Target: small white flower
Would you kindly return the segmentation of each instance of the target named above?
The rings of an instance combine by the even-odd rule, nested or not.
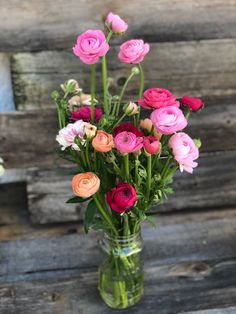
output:
[[[79,151],[80,150],[77,144],[74,143],[74,141],[75,137],[79,136],[82,140],[84,135],[84,129],[85,123],[83,120],[79,120],[74,123],[71,123],[59,131],[58,136],[57,134],[56,139],[61,146],[61,150],[65,150],[67,147],[72,146],[72,148]]]

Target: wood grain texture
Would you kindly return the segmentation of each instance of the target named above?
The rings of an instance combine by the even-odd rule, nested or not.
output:
[[[143,236],[145,243],[144,257],[146,286],[145,295],[142,301],[139,305],[123,312],[141,314],[145,308],[152,314],[169,314],[228,308],[230,310],[236,307],[236,286],[235,267],[236,263],[235,240],[236,219],[224,217],[226,219],[207,220],[200,223],[183,223],[161,226],[155,229],[143,228]],[[8,241],[2,243],[2,258],[0,262],[0,291],[1,301],[0,306],[1,312],[8,314],[18,313],[31,314],[32,310],[37,314],[67,314],[76,313],[107,314],[112,312],[100,300],[97,290],[97,266],[101,260],[101,254],[95,239],[99,239],[97,233],[92,233],[87,236],[83,235],[71,235],[34,240]]]
[[[0,155],[4,158],[7,168],[20,168],[34,166],[38,167],[48,165],[58,164],[64,162],[58,158],[57,152],[59,148],[55,140],[58,130],[56,110],[52,109],[48,110],[39,110],[24,112],[5,113],[0,115]],[[206,106],[204,110],[197,114],[193,114],[190,119],[190,128],[186,130],[192,137],[200,137],[203,144],[201,152],[215,152],[225,150],[232,150],[236,149],[236,125],[235,98],[215,97],[211,99],[206,99]],[[143,116],[147,116],[151,112],[145,112]],[[222,142],[220,139],[224,139],[224,146]],[[17,147],[17,155],[15,152]]]
[[[223,40],[211,40],[169,43],[152,43],[150,52],[146,57],[144,63],[144,68],[146,80],[146,87],[161,87],[169,89],[179,97],[188,94],[202,97],[213,96],[235,96],[236,50],[236,40],[225,39]],[[76,78],[85,90],[89,87],[89,74],[90,68],[82,63],[75,57],[71,51],[46,51],[37,53],[24,53],[14,54],[12,61],[12,70],[15,99],[18,109],[29,109],[52,106],[52,102],[50,98],[51,90],[59,88],[59,84],[70,78]],[[111,86],[112,92],[116,93],[120,92],[121,86],[130,73],[131,67],[120,63],[117,58],[118,48],[116,46],[108,55],[109,69],[109,74],[113,79]],[[127,91],[130,97],[136,98],[139,84],[138,76],[128,87]],[[100,64],[97,67],[97,92],[101,92],[101,69]]]
[[[73,45],[78,34],[90,28],[102,29],[102,16],[107,12],[112,11],[122,16],[129,24],[128,37],[143,37],[150,41],[170,41],[200,39],[215,38],[230,38],[235,37],[236,31],[236,4],[235,0],[229,0],[225,1],[221,0],[186,0],[182,1],[162,0],[151,0],[147,2],[143,0],[138,0],[129,2],[122,0],[118,2],[110,0],[101,1],[83,0],[73,0],[68,3],[62,0],[59,0],[55,3],[49,0],[40,1],[34,0],[30,1],[14,0],[5,1],[1,0],[0,5],[1,9],[0,16],[0,51],[9,51],[38,50],[69,48]]]
[[[193,175],[177,173],[173,186],[175,194],[169,196],[169,200],[164,205],[153,207],[153,213],[165,211],[185,210],[217,207],[234,206],[236,202],[236,166],[235,162],[236,156],[236,152],[221,153],[223,154],[205,156],[200,158],[199,162],[199,166],[195,171]],[[72,197],[71,184],[71,180],[74,174],[72,169],[64,169],[60,169],[40,170],[36,170],[31,173],[31,178],[28,179],[27,191],[29,203],[29,210],[31,214],[31,218],[34,223],[45,223],[65,221],[81,220],[83,217],[85,205],[79,204],[65,204],[66,200]]]

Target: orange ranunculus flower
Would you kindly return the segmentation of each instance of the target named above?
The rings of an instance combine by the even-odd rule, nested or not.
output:
[[[113,136],[112,135],[105,132],[106,131],[99,130],[96,135],[92,142],[92,145],[96,151],[102,152],[106,152],[111,151],[114,146],[113,140]]]
[[[91,172],[87,172],[85,173],[81,173],[74,176],[72,180],[72,189],[75,195],[76,195],[83,198],[87,198],[91,196],[96,193],[99,189],[100,185],[100,180],[96,174]]]

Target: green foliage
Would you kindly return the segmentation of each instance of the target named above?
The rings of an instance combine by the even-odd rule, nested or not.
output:
[[[97,211],[96,205],[94,201],[95,200],[91,200],[87,206],[85,213],[84,220],[84,229],[87,234],[88,232],[90,227],[92,226],[95,214]]]
[[[66,201],[66,203],[70,204],[73,203],[82,203],[88,200],[87,198],[83,198],[76,196],[75,196],[71,198]]]

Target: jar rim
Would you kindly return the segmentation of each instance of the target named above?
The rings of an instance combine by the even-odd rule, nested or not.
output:
[[[118,236],[104,232],[104,238],[109,241],[117,241],[121,243],[124,243],[133,241],[140,237],[141,233],[141,232],[139,229],[138,232],[128,235],[122,236]]]

